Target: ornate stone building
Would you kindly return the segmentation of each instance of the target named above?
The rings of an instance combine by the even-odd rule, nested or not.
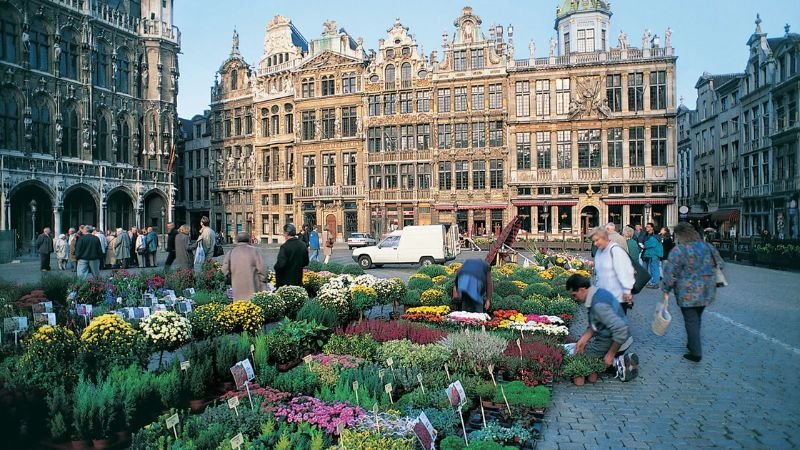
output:
[[[210,111],[206,110],[203,114],[196,115],[191,119],[180,119],[182,138],[178,144],[178,156],[175,167],[176,184],[178,187],[175,210],[175,218],[176,226],[185,223],[190,225],[194,237],[199,233],[199,225],[201,217],[205,216],[210,217],[211,203],[211,130]]]
[[[242,207],[262,215],[261,238],[276,240],[285,221],[333,226],[341,240],[354,231],[370,231],[377,235],[412,224],[456,223],[469,234],[488,234],[499,230],[517,213],[526,216],[524,228],[529,233],[559,232],[574,236],[599,223],[611,221],[621,225],[649,221],[665,224],[676,222],[675,189],[676,180],[675,61],[669,28],[663,40],[645,30],[642,48],[630,46],[621,31],[615,48],[608,42],[611,12],[606,1],[565,1],[557,11],[556,32],[546,57],[536,57],[534,43],[528,45],[529,58],[514,59],[513,27],[489,26],[488,36],[482,31],[482,20],[467,6],[455,20],[453,36],[444,32],[442,54],[435,51],[428,56],[398,18],[374,51],[364,52],[361,39],[355,40],[328,21],[322,36],[307,47],[294,45],[276,69],[264,70],[263,59],[275,54],[273,23],[297,33],[287,20],[277,16],[269,26],[261,66],[255,71],[238,57],[226,62],[220,71],[223,81],[213,89],[212,105],[217,118],[238,107],[263,111],[254,98],[266,95],[274,85],[268,79],[276,70],[291,81],[283,102],[272,106],[276,114],[294,114],[295,130],[275,153],[265,142],[264,132],[254,134],[253,144],[237,143],[237,136],[221,137],[217,149],[253,145],[258,153],[255,171],[263,181],[253,190],[256,199]],[[230,183],[243,172],[234,163],[218,174],[217,185],[220,216],[237,218],[238,206],[224,203],[222,183]],[[224,93],[235,71],[249,72],[247,93]],[[263,169],[275,165],[286,168],[289,176],[276,180]]]
[[[101,228],[160,225],[172,219],[174,190],[169,167],[174,145],[177,116],[175,110],[179,74],[177,57],[180,47],[180,32],[172,24],[172,1],[142,0],[58,0],[9,0],[0,2],[0,162],[0,229],[17,229],[24,245],[28,245],[35,232],[49,225],[58,233],[80,224],[92,224]]]

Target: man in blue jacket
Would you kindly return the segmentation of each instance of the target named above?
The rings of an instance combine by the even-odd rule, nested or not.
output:
[[[664,256],[662,244],[655,235],[654,223],[647,223],[646,228],[647,234],[643,244],[642,260],[646,263],[646,266],[651,276],[650,282],[646,287],[656,289],[660,286],[660,266],[661,258]]]
[[[621,381],[628,381],[638,376],[638,356],[634,353],[628,351],[633,341],[630,331],[627,317],[624,313],[617,298],[610,291],[592,286],[589,278],[574,273],[566,282],[566,288],[577,302],[584,303],[587,308],[588,327],[575,346],[575,352],[603,358],[606,366],[615,368]]]

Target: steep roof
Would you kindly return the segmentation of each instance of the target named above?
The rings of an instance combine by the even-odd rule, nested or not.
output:
[[[610,5],[608,1],[604,0],[563,0],[562,4],[557,10],[557,18],[562,18],[575,13],[581,12],[600,11],[611,14]]]
[[[743,73],[715,74],[710,74],[706,72],[699,78],[695,85],[695,89],[707,83],[712,83],[715,89],[725,84],[730,81],[744,76]]]

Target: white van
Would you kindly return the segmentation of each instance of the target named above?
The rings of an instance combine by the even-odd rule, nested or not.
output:
[[[369,246],[354,250],[352,257],[362,268],[366,269],[374,266],[379,267],[385,264],[412,264],[429,265],[453,260],[460,252],[457,225],[440,225],[407,226],[400,230],[393,231],[376,246]]]

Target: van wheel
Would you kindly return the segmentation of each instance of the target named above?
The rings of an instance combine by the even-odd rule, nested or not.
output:
[[[361,268],[364,269],[368,269],[372,266],[372,262],[370,257],[365,255],[360,257],[359,256],[358,262]]]
[[[435,262],[433,258],[429,257],[424,257],[420,259],[420,265],[423,266],[430,266],[434,264]]]

